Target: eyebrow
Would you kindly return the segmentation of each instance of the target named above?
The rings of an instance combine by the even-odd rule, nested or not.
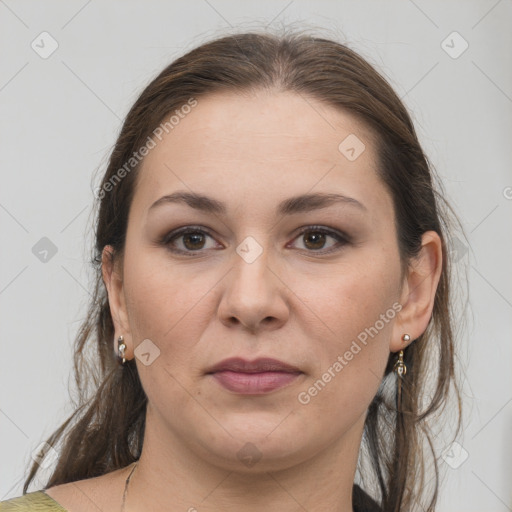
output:
[[[367,211],[367,209],[362,203],[355,199],[341,194],[327,193],[315,193],[313,194],[305,194],[289,198],[279,203],[277,210],[278,215],[288,215],[322,209],[339,203],[355,207],[363,211]],[[167,204],[178,203],[185,204],[194,209],[213,214],[224,215],[228,212],[225,204],[208,196],[196,193],[183,191],[178,191],[169,195],[165,195],[153,203],[149,209],[150,211],[162,205]]]

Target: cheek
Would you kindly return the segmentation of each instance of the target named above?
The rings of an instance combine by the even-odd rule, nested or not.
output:
[[[145,338],[149,338],[161,343],[168,343],[175,339],[180,342],[182,333],[189,339],[193,339],[193,332],[200,332],[201,323],[208,319],[205,311],[206,297],[215,284],[214,277],[197,272],[193,273],[185,272],[177,265],[171,265],[163,252],[157,251],[153,254],[149,251],[145,256],[141,250],[127,262],[125,276],[125,285],[128,315],[136,343]]]
[[[325,298],[325,312],[323,320],[332,330],[327,338],[317,338],[317,347],[311,354],[311,360],[315,361],[314,370],[301,388],[295,398],[312,429],[323,431],[327,438],[334,437],[350,428],[366,411],[381,383],[389,354],[389,341],[396,312],[387,296],[381,292],[369,294],[365,282],[362,278],[357,283],[340,281],[338,287],[333,287],[334,294],[329,299]],[[325,417],[330,417],[332,421],[326,422]]]
[[[378,258],[359,254],[356,260],[345,259],[345,264],[314,279],[309,276],[297,283],[298,296],[306,298],[304,302],[314,315],[306,311],[302,327],[316,343],[315,353],[310,354],[315,363],[311,378],[307,383],[314,388],[303,389],[307,394],[303,401],[315,401],[320,413],[323,407],[327,409],[334,404],[363,412],[377,391],[389,356],[389,345],[393,324],[400,308],[398,291],[399,265],[389,265],[388,261],[396,261],[396,257],[390,254],[387,258],[383,247]],[[313,321],[316,328],[312,328]]]
[[[347,258],[341,265],[332,265],[328,270],[322,269],[313,274],[306,274],[299,280],[295,276],[293,290],[309,312],[308,320],[314,319],[318,333],[339,342],[333,347],[340,350],[349,341],[377,324],[377,329],[383,338],[388,335],[396,313],[392,306],[399,297],[399,266],[387,263],[394,260],[392,256],[380,259],[355,252],[353,257]]]
[[[193,389],[194,363],[192,355],[194,348],[212,315],[208,309],[208,291],[215,285],[215,280],[203,275],[185,273],[177,266],[171,267],[162,255],[132,251],[132,256],[125,266],[125,289],[127,310],[135,351],[142,341],[149,339],[157,348],[158,357],[147,366],[137,357],[136,363],[143,388],[151,400],[163,411],[171,402],[176,407],[184,407],[190,398],[182,389]]]

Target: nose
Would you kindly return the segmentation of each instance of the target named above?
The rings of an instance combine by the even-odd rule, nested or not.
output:
[[[224,325],[231,328],[238,326],[254,333],[263,330],[275,330],[285,324],[289,316],[289,306],[286,299],[288,289],[279,276],[277,269],[269,266],[268,250],[264,250],[255,261],[246,260],[237,253],[234,254],[234,266],[222,281],[224,287],[218,309],[219,318]]]

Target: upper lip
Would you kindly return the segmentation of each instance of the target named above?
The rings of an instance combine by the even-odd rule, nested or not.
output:
[[[298,373],[302,373],[300,369],[294,366],[272,358],[260,358],[250,361],[238,357],[226,359],[209,368],[206,373],[213,373],[227,370],[242,373],[278,372]]]

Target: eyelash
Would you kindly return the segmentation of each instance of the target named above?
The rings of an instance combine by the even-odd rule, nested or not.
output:
[[[350,239],[347,235],[321,226],[307,226],[300,231],[296,236],[294,240],[307,233],[319,233],[327,235],[335,239],[339,243],[328,250],[312,250],[302,249],[309,253],[325,255],[339,250],[345,245],[349,243]],[[205,249],[199,249],[195,251],[178,249],[171,247],[171,242],[174,240],[189,234],[201,234],[213,237],[208,231],[202,228],[194,226],[187,226],[167,234],[160,240],[160,244],[166,246],[171,252],[191,256],[195,253],[201,253]]]

